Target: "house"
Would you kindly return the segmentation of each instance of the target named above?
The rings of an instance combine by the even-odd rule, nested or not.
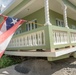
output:
[[[11,0],[4,10],[1,12],[2,14],[14,17],[21,18],[27,20],[26,24],[25,22],[21,27],[20,26],[14,35],[8,46],[6,51],[5,54],[10,55],[21,56],[25,56],[42,57],[47,57],[48,61],[53,61],[65,58],[67,58],[72,55],[72,56],[76,57],[76,15],[76,0]]]

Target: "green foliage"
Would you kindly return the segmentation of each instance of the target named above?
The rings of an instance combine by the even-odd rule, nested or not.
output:
[[[0,68],[4,68],[10,66],[21,62],[21,61],[20,57],[7,56],[5,54],[0,60]]]

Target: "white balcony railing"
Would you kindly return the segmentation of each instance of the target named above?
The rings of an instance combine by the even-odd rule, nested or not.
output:
[[[44,30],[40,30],[42,31],[39,31],[28,34],[21,36],[16,37],[11,40],[9,46],[8,44],[8,48],[17,47],[28,47],[32,46],[30,47],[35,46],[41,46],[45,45],[45,35]]]
[[[76,43],[76,33],[73,33],[72,31],[71,36],[71,43]]]
[[[67,44],[68,42],[68,33],[64,31],[53,31],[54,35],[54,45],[61,44]]]

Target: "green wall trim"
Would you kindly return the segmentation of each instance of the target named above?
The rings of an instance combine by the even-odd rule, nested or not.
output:
[[[50,18],[52,25],[55,25],[56,27],[56,19],[65,20],[63,18],[63,14],[60,14],[54,11],[50,10],[50,15],[51,13]],[[68,23],[69,28],[72,28],[72,25],[75,25],[76,27],[76,20],[70,19],[72,18],[67,17]]]
[[[70,29],[68,29],[64,27],[60,27],[52,25],[51,27],[49,24],[48,28],[49,32],[49,41],[50,45],[49,43],[50,49],[52,51],[56,48],[63,48],[67,47],[76,46],[76,43],[71,43],[71,33],[76,33],[76,30]],[[61,31],[62,32],[63,31],[67,33],[68,39],[68,43],[66,44],[62,44],[54,45],[54,36],[52,35],[54,35],[53,31]]]
[[[20,34],[13,36],[13,38],[19,37],[22,36],[36,32],[41,31],[39,30],[44,30],[45,34],[45,45],[43,46],[35,46],[21,47],[16,47],[18,48],[14,47],[16,48],[11,48],[12,50],[23,49],[24,51],[24,49],[28,50],[35,49],[44,49],[52,51],[56,49],[54,48],[63,48],[72,46],[76,46],[76,43],[71,43],[71,34],[69,33],[76,33],[76,31],[72,29],[68,29],[64,27],[60,27],[52,25],[45,25],[47,26],[43,26],[33,30],[26,32],[24,32]],[[67,41],[70,41],[66,44],[62,44],[54,45],[54,35],[53,37],[54,33],[52,32],[56,30],[57,31],[62,31],[66,32],[69,40]],[[10,48],[9,49],[10,51]]]
[[[70,6],[74,9],[76,10],[76,6],[71,3],[70,1],[66,0],[62,0],[64,3]]]
[[[45,45],[41,46],[31,46],[23,47],[19,47],[15,48],[17,47],[13,48],[8,48],[7,46],[7,50],[27,50],[40,49],[44,49],[49,50],[50,48],[49,43],[49,39],[48,35],[49,37],[48,32],[48,26],[42,26],[44,27],[40,27],[36,29],[26,32],[24,32],[20,34],[13,36],[13,38],[14,38],[22,36],[36,32],[41,31],[39,30],[44,30],[45,36]]]
[[[45,19],[44,12],[44,8],[41,8],[41,9],[23,18],[24,19],[30,21],[37,19],[37,23],[43,24],[42,25],[42,27],[45,23]],[[56,20],[57,18],[61,20],[63,20],[63,15],[60,14],[51,10],[50,11],[51,16],[50,17],[52,25],[56,26]],[[75,25],[76,27],[76,21],[70,18],[68,18],[68,24],[69,28],[72,28],[72,25]],[[22,32],[26,32],[26,24],[25,23],[21,26]],[[41,25],[38,25],[38,27],[41,27]],[[65,27],[63,27],[64,29],[62,30],[65,30]],[[60,29],[60,28],[59,27],[59,29]]]
[[[62,59],[69,58],[70,54],[67,54],[62,56],[56,57],[47,57],[48,61],[54,61]]]

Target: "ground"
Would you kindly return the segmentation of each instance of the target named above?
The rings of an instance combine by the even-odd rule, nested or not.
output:
[[[31,59],[19,64],[15,65],[2,69],[0,69],[0,75],[76,75],[76,59],[72,57],[70,57],[70,58],[58,61],[52,62],[48,62],[47,60],[39,59]],[[21,73],[22,72],[24,73]]]

